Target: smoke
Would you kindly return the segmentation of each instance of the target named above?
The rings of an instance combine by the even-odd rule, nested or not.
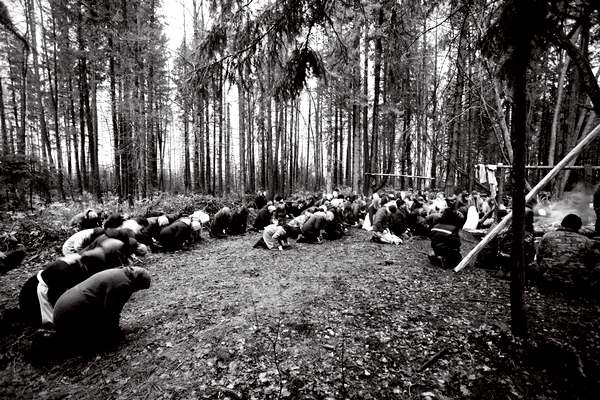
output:
[[[537,224],[558,226],[566,215],[571,214],[576,214],[582,219],[583,225],[588,225],[594,223],[596,219],[595,213],[592,205],[594,188],[580,181],[570,192],[565,192],[562,199],[556,202],[542,201],[534,207],[535,223]]]

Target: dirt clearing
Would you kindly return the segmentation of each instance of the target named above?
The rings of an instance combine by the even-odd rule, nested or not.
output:
[[[480,398],[517,399],[584,398],[598,389],[600,350],[598,304],[539,293],[533,288],[528,294],[531,340],[523,344],[509,336],[509,282],[492,278],[485,270],[471,268],[459,273],[434,268],[427,263],[428,240],[413,240],[398,246],[370,243],[368,233],[354,228],[345,239],[316,245],[298,244],[283,252],[251,248],[259,237],[258,232],[221,240],[205,239],[188,251],[149,255],[144,262],[154,278],[151,289],[134,294],[121,315],[124,339],[117,350],[90,357],[80,356],[33,364],[29,359],[32,330],[19,323],[16,310],[19,287],[40,265],[29,264],[0,277],[0,323],[0,398],[102,398],[261,399],[276,398],[295,399]]]

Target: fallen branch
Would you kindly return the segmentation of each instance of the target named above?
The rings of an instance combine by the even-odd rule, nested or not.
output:
[[[441,349],[441,350],[434,354],[434,355],[418,368],[417,372],[421,372],[423,371],[432,365],[443,356],[448,352],[448,348],[445,347]]]
[[[571,161],[582,151],[584,147],[592,142],[600,133],[600,123],[589,133],[551,170],[526,196],[525,201],[526,203],[536,196],[538,192],[542,189]],[[467,266],[474,262],[477,256],[512,220],[512,211],[511,211],[472,249],[454,269],[455,272],[459,272]]]

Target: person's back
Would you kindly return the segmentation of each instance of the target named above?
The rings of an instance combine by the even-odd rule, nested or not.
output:
[[[456,224],[456,218],[451,209],[447,208],[443,213],[439,221],[431,230],[431,246],[435,256],[430,255],[430,259],[433,263],[438,260],[434,257],[439,257],[442,262],[442,267],[447,268],[453,268],[459,263],[462,258],[460,251],[461,243],[459,233],[460,228]]]
[[[133,292],[150,287],[150,276],[145,269],[136,267],[110,269],[97,273],[65,292],[56,303],[53,314],[56,333],[69,340],[74,340],[76,345],[94,346],[100,342],[113,339],[118,331],[120,315],[123,307]]]
[[[255,201],[255,205],[257,210],[260,210],[267,205],[267,200],[263,193],[260,193],[256,196]]]
[[[231,211],[229,207],[224,207],[218,211],[215,215],[214,220],[212,224],[210,233],[212,237],[218,238],[222,238],[226,237],[226,229],[228,228],[231,221]]]
[[[164,249],[170,251],[182,249],[186,241],[190,240],[192,232],[191,221],[181,219],[172,223],[161,230],[158,236],[158,241],[163,248]]]
[[[297,242],[317,243],[321,243],[321,230],[324,228],[327,221],[325,212],[319,211],[311,215],[308,219],[302,226],[301,230],[302,236]],[[332,217],[328,219],[333,220],[333,213],[329,213]]]
[[[542,238],[537,250],[536,261],[543,275],[544,280],[548,283],[568,286],[573,287],[583,284],[586,279],[592,271],[597,262],[599,254],[595,248],[595,242],[580,233],[573,231],[559,229],[559,230],[546,233]]]
[[[271,223],[272,214],[273,208],[270,209],[269,206],[265,205],[259,211],[255,219],[253,226],[255,230],[261,230]]]
[[[577,292],[588,289],[597,284],[595,268],[600,256],[596,242],[578,233],[583,223],[581,218],[574,214],[569,214],[561,221],[561,227],[556,231],[546,233],[542,238],[538,247],[536,261],[538,265],[539,283],[561,290]]]
[[[344,235],[345,231],[342,221],[341,213],[337,210],[333,210],[333,219],[325,222],[323,237],[328,240],[335,240],[340,239]]]
[[[64,256],[77,253],[92,243],[96,238],[104,233],[104,229],[100,228],[90,228],[78,232],[69,237],[64,243],[62,248],[62,252]]]
[[[263,239],[268,249],[273,249],[279,245],[279,240],[285,240],[286,236],[286,232],[282,226],[276,224],[273,224],[266,226],[263,232]]]
[[[318,235],[325,225],[326,222],[325,217],[325,213],[321,212],[317,212],[310,216],[310,217],[303,225],[301,229],[304,236],[308,235],[311,236]]]
[[[394,235],[400,236],[406,232],[407,228],[407,224],[406,220],[407,212],[402,208],[398,208],[396,212],[392,213],[390,217],[390,230]]]
[[[382,232],[388,228],[389,222],[389,210],[384,206],[378,209],[375,213],[373,220],[373,232]]]
[[[248,210],[245,206],[241,207],[232,214],[230,222],[228,229],[228,233],[234,235],[241,235],[246,233],[247,225],[248,214],[249,214]]]

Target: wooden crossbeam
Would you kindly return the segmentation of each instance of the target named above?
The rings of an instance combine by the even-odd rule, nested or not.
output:
[[[600,170],[600,166],[566,166],[561,169],[566,170],[583,170],[587,168],[591,168],[593,170]],[[532,165],[528,165],[524,168],[529,169],[546,169],[550,170],[554,168],[555,166],[544,165],[538,166]],[[509,165],[499,164],[496,166],[499,168],[511,169],[513,165]]]
[[[423,179],[427,179],[431,180],[435,178],[430,177],[414,175],[396,174],[373,173],[366,173],[363,175],[376,176],[382,176],[399,177],[416,178]]]

